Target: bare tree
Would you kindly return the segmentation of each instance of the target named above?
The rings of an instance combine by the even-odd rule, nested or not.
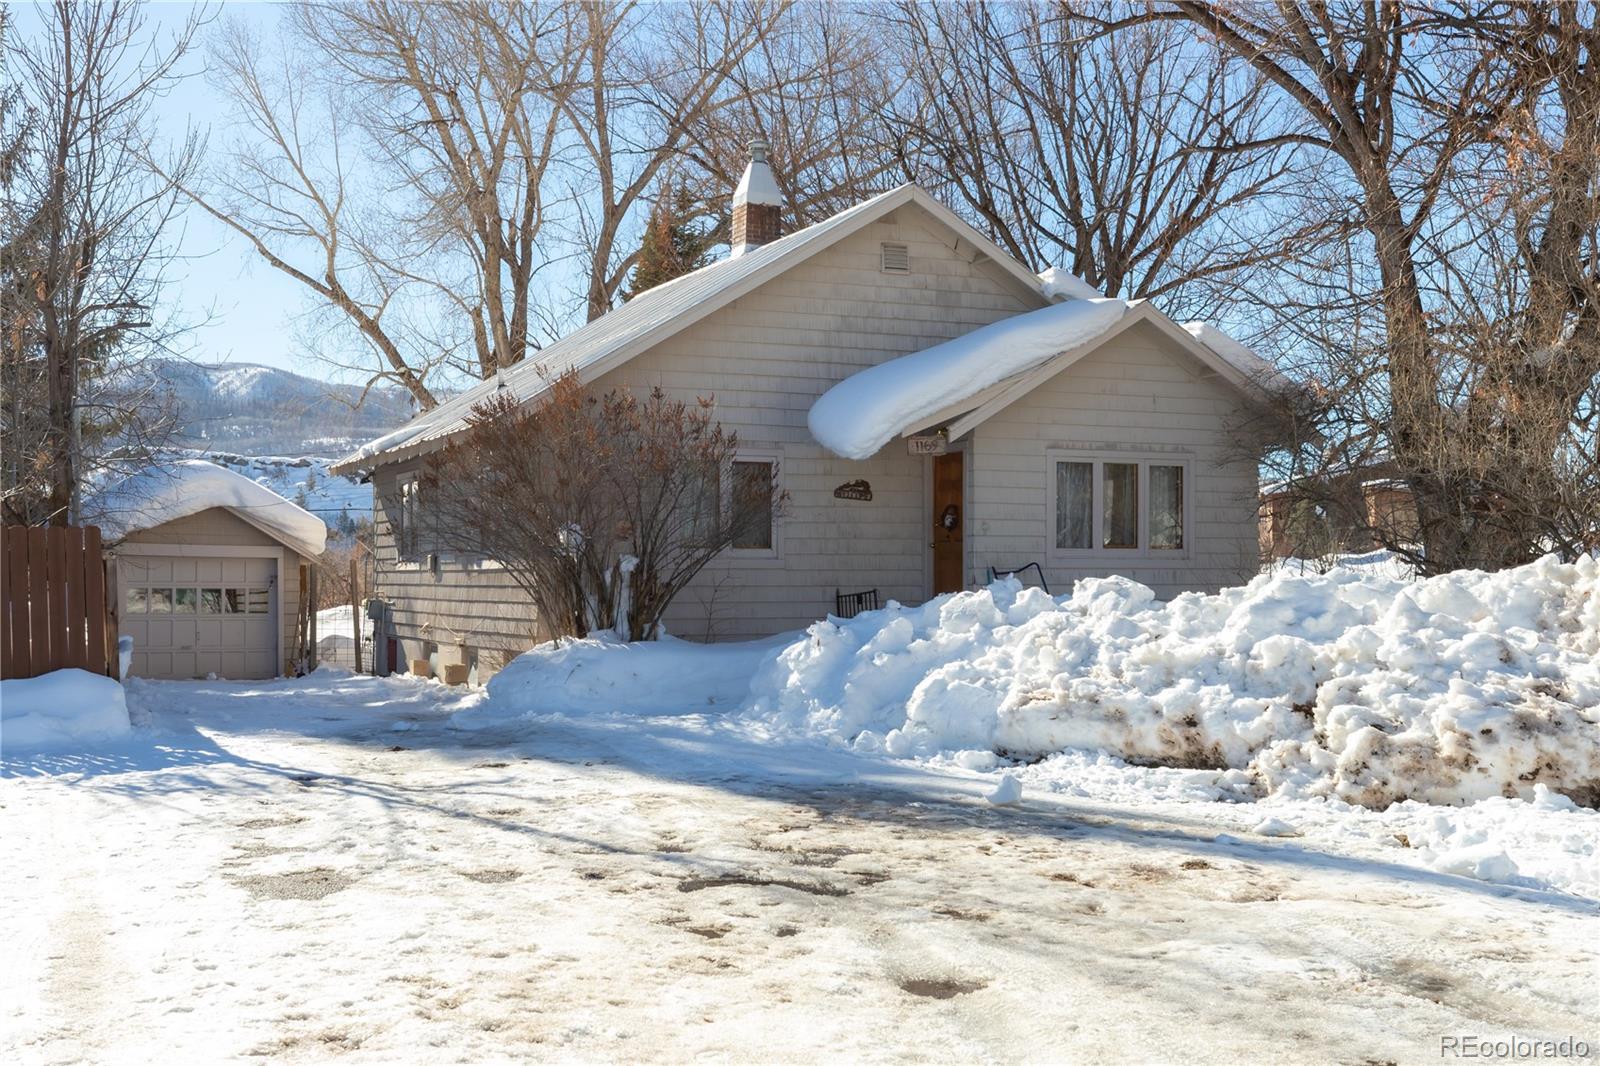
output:
[[[894,20],[911,88],[897,99],[894,114],[909,174],[958,204],[1013,256],[1036,267],[1062,266],[1109,295],[1185,301],[1184,312],[1196,316],[1211,309],[1204,298],[1225,290],[1251,268],[1275,262],[1306,238],[1303,229],[1266,210],[1298,178],[1299,137],[1280,128],[1265,100],[1261,77],[1223,50],[1160,22],[1111,36],[1097,34],[1094,13],[1125,9],[1106,5],[948,3],[928,6],[907,0],[897,7]]]
[[[7,521],[66,523],[77,520],[84,478],[107,457],[92,450],[86,441],[137,441],[140,409],[95,410],[89,391],[138,358],[169,345],[178,331],[157,314],[163,272],[173,252],[163,240],[178,203],[174,183],[193,168],[198,146],[192,136],[156,173],[152,105],[173,81],[205,13],[192,14],[166,41],[159,40],[136,5],[120,0],[86,4],[57,0],[36,39],[19,43],[8,35],[3,45],[7,65],[18,73],[19,97],[7,102],[7,120],[15,134],[6,152],[4,230],[0,235],[0,276],[7,308],[4,365],[7,397],[4,494]],[[138,460],[148,451],[129,447],[124,456]]]
[[[787,497],[775,488],[776,470],[765,464],[736,467],[737,438],[715,421],[713,401],[676,402],[657,389],[642,398],[624,389],[593,396],[571,374],[551,380],[547,397],[525,409],[508,399],[487,401],[472,413],[469,431],[445,449],[429,466],[421,488],[433,535],[445,547],[497,559],[529,595],[548,634],[558,637],[611,628],[624,639],[654,639],[667,606],[716,555],[753,534],[765,533],[784,509]]]
[[[1409,489],[1416,512],[1397,525],[1375,522],[1378,539],[1428,571],[1514,565],[1550,549],[1570,554],[1592,546],[1600,516],[1595,414],[1600,358],[1600,33],[1595,6],[1494,1],[1447,13],[1392,1],[1339,9],[1286,2],[1260,10],[1178,2],[1107,24],[1115,28],[1164,21],[1195,25],[1259,71],[1298,118],[1299,138],[1333,164],[1323,196],[1305,201],[1306,210],[1349,216],[1357,225],[1353,239],[1305,260],[1293,280],[1294,298],[1277,304],[1320,354],[1330,447],[1302,450],[1301,482],[1314,485],[1379,462]]]
[[[633,266],[633,253],[621,253],[626,225],[638,214],[662,173],[683,155],[694,128],[731,104],[754,75],[763,89],[776,90],[769,73],[750,61],[763,42],[776,32],[790,10],[791,0],[708,0],[676,5],[643,5],[630,0],[584,4],[585,31],[577,86],[561,100],[573,138],[583,151],[572,198],[578,212],[573,236],[586,269],[586,315],[590,321],[611,310]]]
[[[905,77],[897,72],[876,9],[855,10],[842,5],[804,4],[795,6],[762,38],[732,79],[726,104],[693,117],[684,151],[686,170],[699,176],[704,214],[719,220],[718,235],[728,238],[729,200],[748,160],[748,143],[758,137],[767,141],[775,179],[782,190],[790,223],[795,229],[820,221],[904,179],[888,114],[890,103],[903,87]]]
[[[537,277],[552,261],[543,240],[552,200],[551,169],[560,158],[561,105],[575,76],[583,27],[577,9],[559,4],[454,3],[431,6],[378,0],[352,5],[301,5],[285,21],[286,43],[273,51],[235,25],[214,49],[222,87],[235,101],[241,131],[213,171],[211,189],[188,189],[199,204],[246,239],[269,264],[305,285],[320,306],[355,331],[374,360],[362,362],[372,384],[388,381],[405,387],[425,410],[437,402],[429,381],[441,367],[484,377],[516,363],[540,343]]]

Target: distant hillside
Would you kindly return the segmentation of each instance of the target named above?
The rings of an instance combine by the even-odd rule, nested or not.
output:
[[[362,392],[358,386],[333,384],[277,368],[241,363],[201,364],[175,360],[153,360],[141,366],[133,380],[121,384],[134,390],[154,392],[173,413],[177,430],[170,446],[251,455],[336,457],[405,423],[413,414],[412,398],[402,389],[391,387],[370,389],[359,408],[354,407]]]

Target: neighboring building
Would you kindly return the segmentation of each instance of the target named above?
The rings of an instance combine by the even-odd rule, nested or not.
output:
[[[1262,486],[1259,510],[1259,538],[1261,554],[1268,560],[1287,558],[1319,558],[1329,554],[1367,552],[1383,546],[1377,535],[1379,530],[1401,542],[1415,541],[1420,527],[1414,494],[1408,485],[1391,475],[1388,463],[1378,463],[1341,476],[1292,484],[1277,483]]]
[[[109,595],[121,634],[133,638],[132,676],[151,678],[196,678],[257,679],[295,673],[310,665],[309,618],[313,560],[324,550],[325,528],[321,520],[268,489],[236,473],[205,461],[182,461],[136,474],[97,501],[98,522],[108,537]]]
[[[1084,576],[1124,574],[1164,595],[1236,583],[1257,572],[1257,444],[1239,433],[1286,383],[1235,342],[1201,324],[1181,326],[1145,303],[1110,300],[1055,270],[1037,276],[916,186],[903,186],[779,239],[780,199],[764,160],[751,162],[734,203],[732,256],[648,292],[335,464],[334,472],[370,475],[375,493],[376,595],[388,604],[377,642],[380,668],[418,660],[479,665],[484,676],[541,636],[528,599],[493,560],[456,555],[428,542],[427,503],[416,479],[429,454],[463,431],[472,407],[503,389],[523,402],[536,402],[549,376],[572,370],[594,390],[659,387],[681,398],[715,395],[718,420],[739,434],[739,463],[775,464],[790,505],[760,544],[728,550],[668,610],[668,632],[692,639],[746,638],[799,628],[835,610],[836,594],[876,589],[881,599],[912,603],[986,582],[989,573],[1037,562],[1055,592]]]

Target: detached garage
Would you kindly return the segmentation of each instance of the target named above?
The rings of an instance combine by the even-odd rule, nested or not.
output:
[[[111,543],[110,592],[120,633],[133,639],[132,675],[149,678],[196,678],[259,679],[294,673],[309,664],[310,566],[325,546],[326,529],[320,519],[268,489],[232,471],[204,461],[185,461],[146,471],[130,479],[104,498],[100,523]]]

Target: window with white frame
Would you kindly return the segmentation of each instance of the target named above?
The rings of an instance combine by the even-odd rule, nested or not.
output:
[[[737,529],[731,546],[736,550],[771,551],[775,549],[773,501],[776,464],[771,459],[736,459],[731,465],[730,508],[735,516],[748,515],[749,521],[736,521]]]
[[[1159,556],[1181,554],[1187,549],[1189,462],[1168,457],[1050,452],[1049,456],[1053,554],[1069,556],[1084,554]]]
[[[399,485],[391,518],[398,558],[403,561],[416,559],[419,553],[419,498],[420,482],[414,475],[402,479]]]

